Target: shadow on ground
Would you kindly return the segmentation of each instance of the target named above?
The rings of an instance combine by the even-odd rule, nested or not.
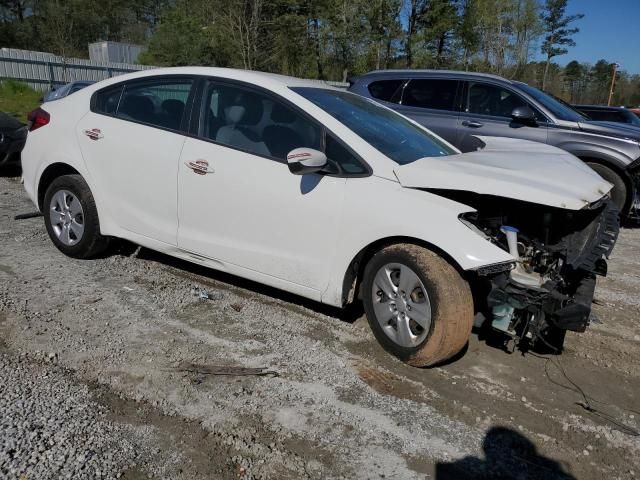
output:
[[[348,323],[353,323],[364,315],[364,311],[361,302],[356,302],[343,309],[319,303],[312,300],[249,280],[182,260],[141,247],[137,254],[138,258],[156,262],[174,269],[174,273],[178,276],[209,285],[215,288],[225,288],[225,284],[220,286],[219,282],[250,291],[300,306],[321,314],[337,318]],[[123,242],[117,253],[124,255],[131,255],[137,247],[127,242]]]
[[[19,177],[22,175],[22,171],[20,165],[10,164],[12,165],[0,165],[0,177],[10,178],[11,177]]]
[[[476,457],[466,457],[453,462],[441,462],[436,465],[435,474],[436,480],[561,480],[576,480],[574,476],[567,472],[560,462],[540,455],[532,442],[520,433],[505,427],[494,427],[487,432],[483,443],[484,459]]]

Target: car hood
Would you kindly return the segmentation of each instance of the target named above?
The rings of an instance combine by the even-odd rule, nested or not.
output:
[[[481,150],[444,157],[427,157],[395,168],[394,172],[402,187],[466,191],[514,199],[566,209],[577,210],[599,200],[613,187],[577,158],[565,151],[545,144],[515,139],[477,136],[486,145]]]
[[[612,136],[640,141],[640,127],[628,124],[614,122],[594,121],[583,121],[578,123],[581,130],[586,132]]]

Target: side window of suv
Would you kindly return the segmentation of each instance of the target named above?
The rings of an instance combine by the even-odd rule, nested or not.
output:
[[[125,84],[123,93],[119,103],[116,116],[123,119],[130,120],[173,130],[179,130],[186,107],[188,97],[193,83],[192,79],[164,79],[148,81],[140,83]]]
[[[372,82],[368,87],[369,92],[373,98],[389,102],[397,103],[400,100],[401,88],[406,81],[405,79],[392,79],[388,80],[381,80]]]
[[[410,81],[404,89],[402,104],[410,106],[441,110],[456,111],[455,103],[458,81],[454,80],[430,79],[417,79]]]
[[[504,88],[490,84],[470,81],[464,111],[468,113],[498,117],[511,118],[511,114],[514,108],[524,106],[530,107],[536,115],[536,119],[541,119],[541,115],[522,98],[513,92]]]
[[[201,117],[201,136],[214,142],[254,154],[286,161],[287,154],[295,148],[304,147],[321,150],[322,130],[320,126],[292,108],[274,97],[248,88],[211,81],[205,89]]]

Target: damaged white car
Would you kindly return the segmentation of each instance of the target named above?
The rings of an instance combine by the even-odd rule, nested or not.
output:
[[[344,306],[361,298],[374,335],[387,350],[414,366],[434,365],[455,355],[467,344],[475,318],[503,333],[505,339],[523,345],[539,342],[560,350],[566,330],[583,331],[588,323],[596,275],[606,274],[606,258],[612,250],[618,233],[618,213],[607,197],[611,186],[569,153],[540,144],[506,139],[482,139],[486,148],[465,155],[418,124],[365,98],[309,81],[248,71],[192,67],[144,71],[100,82],[55,103],[46,103],[30,115],[30,131],[22,159],[26,192],[44,215],[46,228],[54,244],[69,257],[88,258],[105,252],[112,238],[123,238],[143,246],[332,305]]]

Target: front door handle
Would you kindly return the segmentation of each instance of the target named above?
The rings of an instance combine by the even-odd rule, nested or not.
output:
[[[198,160],[187,162],[184,164],[195,173],[199,175],[203,175],[211,173],[214,173],[214,169],[209,167],[208,161],[203,159],[198,159]]]
[[[475,121],[470,121],[466,120],[462,122],[462,124],[463,126],[471,128],[479,128],[483,126],[483,123]]]

